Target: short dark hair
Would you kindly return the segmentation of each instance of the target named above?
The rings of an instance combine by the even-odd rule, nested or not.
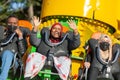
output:
[[[16,18],[17,19],[19,18],[15,15],[13,14],[9,16],[8,17],[6,20],[7,23],[8,21],[8,19],[12,17]]]

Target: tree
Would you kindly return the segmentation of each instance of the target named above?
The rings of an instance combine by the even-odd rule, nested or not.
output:
[[[6,17],[7,19],[8,15],[14,14],[18,16],[20,18],[18,19],[22,19],[29,20],[30,21],[32,16],[35,15],[40,16],[41,7],[42,1],[43,0],[0,0],[1,4],[0,2],[0,25],[5,25]]]

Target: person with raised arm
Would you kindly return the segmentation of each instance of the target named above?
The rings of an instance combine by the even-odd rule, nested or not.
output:
[[[63,33],[63,27],[61,23],[59,22],[55,23],[50,27],[52,28],[44,27],[41,31],[41,38],[37,38],[38,24],[39,26],[41,22],[42,21],[38,19],[40,18],[34,17],[33,19],[34,25],[33,29],[31,33],[30,39],[30,43],[37,48],[36,52],[30,54],[27,59],[26,64],[25,73],[24,78],[25,76],[25,80],[29,80],[37,75],[41,69],[45,66],[45,63],[48,63],[49,65],[49,61],[54,62],[54,65],[52,64],[55,68],[57,71],[61,79],[66,80],[67,80],[69,74],[71,62],[70,56],[71,52],[71,50],[73,50],[80,46],[80,34],[78,32],[77,27],[74,21],[72,20],[68,20],[68,23],[70,27],[73,31],[69,31],[65,33]]]

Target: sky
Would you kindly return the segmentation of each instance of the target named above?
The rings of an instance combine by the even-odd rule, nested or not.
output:
[[[12,2],[11,5],[11,10],[17,10],[21,8],[24,8],[25,7],[25,3],[19,2]]]

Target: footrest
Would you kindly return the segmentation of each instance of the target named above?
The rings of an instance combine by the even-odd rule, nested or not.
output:
[[[42,71],[40,71],[38,75],[42,77],[42,79],[48,79],[53,80],[57,80],[59,77],[58,73],[54,73],[50,71],[52,70],[46,69]]]

